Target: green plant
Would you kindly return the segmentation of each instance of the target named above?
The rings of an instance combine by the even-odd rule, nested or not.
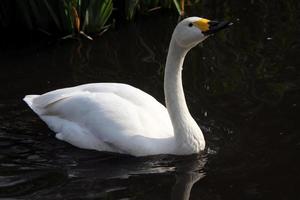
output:
[[[160,8],[171,8],[174,4],[179,14],[182,15],[184,14],[184,8],[185,0],[125,0],[125,8],[126,18],[129,20],[133,19],[134,16],[137,11],[141,12],[145,12],[154,10]]]
[[[75,35],[81,33],[99,33],[105,28],[109,20],[113,19],[113,11],[114,3],[122,0],[2,0],[0,7],[0,24],[1,28],[7,28],[16,27],[29,30],[39,30],[49,34],[61,35],[62,34],[70,34]],[[160,8],[176,8],[179,14],[183,14],[185,0],[125,0],[121,7],[116,9],[125,11],[125,16],[127,20],[132,20],[137,12],[142,13],[148,12]]]

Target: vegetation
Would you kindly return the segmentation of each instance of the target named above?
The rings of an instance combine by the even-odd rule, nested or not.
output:
[[[106,29],[109,21],[112,22],[115,17],[119,13],[125,13],[121,15],[128,20],[132,20],[137,12],[144,13],[152,11],[161,8],[176,8],[179,14],[182,15],[184,11],[184,0],[121,0],[2,0],[0,6],[0,25],[1,29],[13,29],[16,27],[23,30],[38,30],[50,34],[57,34],[98,33]]]

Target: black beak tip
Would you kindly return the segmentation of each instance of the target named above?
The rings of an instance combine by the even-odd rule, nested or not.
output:
[[[209,24],[210,25],[209,30],[204,32],[205,35],[211,35],[215,33],[220,31],[221,30],[229,27],[233,25],[233,23],[228,21],[216,22],[218,21],[210,21]]]
[[[227,28],[233,25],[233,23],[228,21],[223,21],[219,23],[217,23],[219,24],[214,27],[211,28],[216,31],[217,31],[221,30],[225,28]]]

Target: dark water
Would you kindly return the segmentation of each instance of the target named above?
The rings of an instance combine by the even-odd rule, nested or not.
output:
[[[299,88],[300,46],[299,3],[295,1],[267,1],[203,1],[187,12],[191,15],[201,14],[210,18],[231,19],[235,24],[232,28],[209,39],[202,45],[192,50],[186,59],[184,70],[184,85],[187,99],[191,112],[204,132],[207,143],[207,151],[201,155],[177,157],[173,156],[159,156],[136,158],[78,149],[54,138],[52,133],[22,101],[24,94],[38,94],[59,88],[93,82],[124,82],[142,89],[163,102],[163,70],[170,36],[178,18],[173,14],[161,12],[151,14],[149,17],[138,17],[135,23],[120,24],[92,42],[84,41],[80,42],[71,40],[59,41],[53,39],[13,38],[1,38],[0,76],[0,199],[201,199],[205,200],[218,199],[299,199],[300,168],[299,103],[300,97]]]

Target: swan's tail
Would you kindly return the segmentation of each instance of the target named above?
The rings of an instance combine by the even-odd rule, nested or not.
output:
[[[35,107],[34,103],[34,99],[40,96],[41,95],[26,95],[23,99],[27,104],[35,113],[39,114],[39,112],[38,108]]]

